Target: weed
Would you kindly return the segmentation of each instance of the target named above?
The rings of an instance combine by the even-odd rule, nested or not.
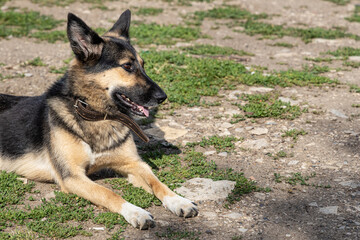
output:
[[[268,45],[270,46],[274,46],[281,47],[292,48],[296,46],[294,45],[289,43],[283,42],[276,42],[278,43],[270,44]]]
[[[307,134],[307,132],[306,131],[302,129],[300,130],[295,129],[292,129],[285,131],[283,135],[282,133],[282,137],[289,137],[294,138],[292,139],[296,142],[298,138],[298,136],[303,136]]]
[[[355,5],[355,7],[354,12],[352,16],[348,18],[344,18],[347,20],[351,22],[360,22],[360,7],[359,5]]]
[[[360,104],[352,104],[351,106],[355,108],[360,108]]]
[[[58,6],[63,7],[68,6],[73,3],[74,3],[79,0],[65,0],[61,1],[55,0],[31,0],[31,2],[38,4],[42,6],[47,6],[49,7],[54,6]],[[104,4],[105,1],[101,0],[80,0],[81,1],[79,2],[92,4],[92,8],[98,8],[102,10],[108,10],[108,9]],[[115,1],[113,0],[106,0],[109,1]]]
[[[360,56],[360,48],[346,47],[341,47],[334,51],[329,51],[325,52],[325,54],[334,55],[332,56],[339,57],[346,57],[344,58],[351,56]]]
[[[315,58],[305,57],[305,60],[309,61],[318,62],[326,62],[330,63],[334,60],[331,58],[325,58],[317,57]]]
[[[1,74],[0,75],[0,81],[4,80],[5,79],[21,78],[22,78],[26,75],[22,74],[9,75],[5,75],[5,76]]]
[[[65,66],[58,68],[54,67],[50,67],[50,73],[61,74],[65,74],[68,68],[67,66]]]
[[[135,39],[133,41],[142,46],[144,45],[153,44],[171,45],[179,41],[190,41],[201,38],[206,36],[202,35],[200,29],[187,27],[176,25],[160,25],[153,23],[147,24],[141,23],[130,28],[130,33]]]
[[[160,14],[164,11],[163,10],[162,8],[154,8],[150,7],[148,8],[146,7],[143,7],[139,8],[136,12],[137,15],[151,16],[155,16]]]
[[[190,147],[199,146],[203,147],[214,146],[218,153],[219,152],[226,151],[230,151],[234,149],[235,148],[234,141],[238,141],[241,140],[234,137],[226,137],[212,136],[207,138],[205,137],[199,142],[189,143],[188,142],[186,146]]]
[[[360,62],[352,61],[346,61],[342,64],[345,66],[351,67],[354,68],[359,68],[360,66]]]
[[[235,124],[241,121],[244,121],[246,119],[244,115],[239,114],[235,114],[232,116],[232,120],[230,122],[231,124]]]
[[[316,175],[316,173],[311,173],[311,174],[307,176],[303,176],[301,173],[297,172],[298,173],[292,173],[292,176],[288,177],[282,176],[280,174],[276,173],[274,173],[274,179],[276,183],[284,182],[289,184],[293,186],[297,185],[297,184],[309,186],[310,185],[307,181],[311,178],[315,177]]]
[[[267,23],[260,22],[249,20],[244,23],[240,23],[244,28],[244,32],[249,35],[254,36],[252,35],[260,34],[267,38],[272,37],[277,37],[281,38],[285,36],[300,37],[305,43],[309,43],[312,39],[317,38],[331,39],[342,38],[352,38],[356,40],[360,40],[360,36],[348,33],[343,30],[338,28],[328,29],[321,28],[319,27],[303,29],[304,28],[298,28],[290,27],[286,28],[281,25],[275,25]]]
[[[244,111],[246,117],[253,118],[258,118],[271,117],[275,118],[288,119],[292,120],[300,116],[302,112],[299,106],[293,106],[289,103],[283,102],[277,99],[278,96],[271,94],[257,94],[253,95],[242,95],[242,99],[248,102],[244,106],[238,105],[240,109]]]
[[[248,11],[237,7],[238,6],[223,6],[225,7],[215,8],[211,9],[207,11],[198,11],[194,13],[194,15],[196,19],[201,21],[205,19],[205,18],[222,19],[238,19],[236,20],[243,19],[255,19],[253,20],[268,18],[268,15],[264,13],[258,14],[252,14]]]
[[[188,231],[184,230],[178,231],[172,229],[171,227],[167,228],[166,232],[162,233],[156,232],[155,235],[160,238],[163,239],[179,240],[183,239],[192,240],[198,240],[199,238],[198,236],[202,233],[195,231]]]
[[[254,54],[246,52],[242,50],[236,50],[232,48],[228,47],[223,47],[211,45],[198,45],[198,44],[194,46],[184,47],[181,48],[181,49],[191,54],[198,55],[207,55],[211,56],[216,55],[229,55],[248,56],[254,56]]]
[[[345,5],[351,2],[349,1],[351,0],[323,0],[326,1],[331,2],[338,5]]]
[[[61,24],[63,22],[60,20],[56,20],[50,16],[40,15],[39,12],[32,11],[20,12],[10,11],[4,12],[0,11],[0,37],[6,37],[11,35],[15,37],[29,36],[31,31],[36,30],[40,31],[53,29]]]
[[[50,43],[54,43],[57,41],[67,42],[68,40],[67,36],[66,31],[60,30],[56,30],[52,31],[41,31],[35,32],[30,34],[30,37],[38,39],[42,41],[46,41]]]
[[[350,85],[350,92],[360,93],[360,87],[354,84],[350,84],[349,87]]]
[[[26,62],[25,65],[38,66],[47,66],[47,64],[46,64],[42,61],[40,57],[37,57],[31,60]]]

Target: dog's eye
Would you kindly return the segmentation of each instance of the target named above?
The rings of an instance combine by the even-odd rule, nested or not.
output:
[[[126,63],[122,65],[121,65],[123,69],[125,69],[127,71],[131,71],[132,69],[132,64],[130,63]]]

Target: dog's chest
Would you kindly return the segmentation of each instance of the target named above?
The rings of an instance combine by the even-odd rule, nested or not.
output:
[[[91,147],[92,152],[100,153],[114,149],[121,146],[127,139],[130,134],[130,130],[126,127],[120,123],[115,122],[111,121],[103,121],[99,122],[89,122],[86,127],[84,133],[84,139],[86,143]]]

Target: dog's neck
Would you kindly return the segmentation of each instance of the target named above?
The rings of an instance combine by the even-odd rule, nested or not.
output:
[[[136,122],[128,116],[127,115],[120,112],[113,114],[110,115],[101,113],[94,110],[85,102],[80,100],[81,99],[76,99],[74,106],[76,113],[85,120],[88,121],[98,121],[111,120],[120,122],[126,126],[134,132],[139,138],[145,142],[149,142],[149,139]]]

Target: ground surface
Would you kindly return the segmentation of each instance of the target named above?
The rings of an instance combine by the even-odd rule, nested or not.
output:
[[[160,206],[153,206],[147,209],[156,217],[157,227],[148,231],[139,231],[128,226],[121,236],[127,239],[181,239],[182,233],[186,239],[360,239],[360,141],[360,108],[355,108],[360,102],[360,93],[350,92],[348,84],[360,84],[360,68],[343,66],[344,60],[313,62],[305,59],[323,57],[321,53],[345,47],[360,48],[360,42],[348,37],[332,39],[315,38],[306,43],[299,37],[290,36],[266,38],[259,34],[251,36],[242,32],[243,26],[237,24],[234,19],[217,19],[205,18],[200,25],[201,32],[209,37],[175,43],[170,45],[149,45],[137,46],[138,51],[154,47],[159,50],[176,49],[197,44],[209,44],[246,51],[254,55],[229,58],[248,67],[257,66],[266,67],[265,74],[281,70],[302,69],[304,64],[331,67],[321,75],[340,81],[338,85],[273,87],[265,89],[260,85],[250,86],[238,83],[231,89],[221,88],[215,96],[201,97],[208,102],[217,102],[216,106],[178,106],[174,109],[160,108],[161,118],[143,128],[150,129],[155,125],[187,130],[187,134],[167,141],[176,146],[199,141],[205,136],[233,136],[244,139],[235,144],[235,149],[225,154],[212,153],[213,148],[196,147],[197,151],[206,153],[207,159],[215,161],[219,168],[232,168],[238,172],[243,172],[246,177],[256,181],[259,187],[269,187],[271,191],[246,194],[228,208],[223,207],[223,201],[204,201],[199,203],[200,215],[193,219],[178,218]],[[272,16],[261,22],[306,29],[315,27],[328,28],[335,26],[345,28],[347,33],[360,34],[360,23],[344,20],[353,14],[356,1],[342,5],[320,0],[274,0],[270,1],[260,0],[190,2],[191,6],[171,2],[138,0],[105,2],[107,10],[96,8],[87,3],[74,3],[68,6],[43,6],[28,1],[7,1],[1,10],[7,11],[12,7],[25,8],[52,16],[56,19],[65,20],[68,11],[78,15],[93,27],[109,28],[123,10],[128,8],[133,10],[133,20],[166,24],[185,24],[187,14],[219,7],[223,4],[235,5],[254,14],[266,13]],[[0,39],[0,72],[4,77],[0,82],[1,93],[21,95],[40,95],[61,75],[50,72],[51,67],[59,68],[67,65],[62,61],[71,57],[70,44],[60,41],[52,43],[31,38],[10,36]],[[293,120],[272,117],[258,118],[246,117],[244,121],[229,124],[235,114],[243,115],[244,111],[234,104],[243,102],[237,96],[243,93],[264,93],[264,91],[277,94],[285,102],[290,101],[306,111]],[[86,223],[84,227],[92,233],[92,237],[78,235],[72,239],[104,239],[110,237],[114,230],[94,230],[95,223]],[[35,189],[41,190],[30,204],[40,204],[40,199],[59,189],[53,184],[36,183]],[[135,13],[140,6],[162,8],[163,12],[156,16],[140,16]],[[300,173],[302,177],[313,176],[307,181],[308,185],[291,185],[285,181],[295,173]],[[307,134],[298,136],[297,140],[281,135],[292,129],[303,130]],[[34,66],[24,63],[39,56],[47,66]],[[280,183],[275,181],[274,172],[283,176]],[[293,47],[274,46],[275,43],[289,43]],[[228,59],[230,56],[214,56],[218,59]],[[63,31],[63,24],[56,28]],[[157,76],[153,73],[152,77],[156,82]],[[107,211],[97,207],[96,211]],[[360,60],[353,57],[354,62]],[[96,180],[103,184],[104,180]]]

